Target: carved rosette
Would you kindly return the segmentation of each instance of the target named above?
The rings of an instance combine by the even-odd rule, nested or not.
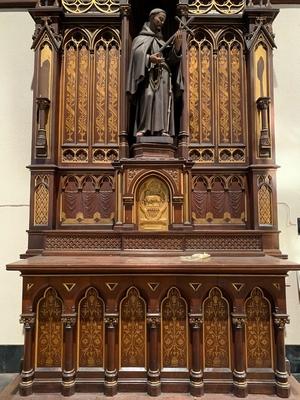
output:
[[[273,321],[275,326],[279,329],[284,329],[286,324],[289,324],[290,322],[289,316],[285,314],[275,314],[274,312],[273,317]]]
[[[197,329],[201,328],[203,323],[203,315],[201,314],[191,314],[190,312],[189,317],[189,324],[190,324],[192,328]]]
[[[235,314],[232,313],[232,322],[233,326],[237,329],[240,329],[244,327],[245,325],[246,319],[246,315],[244,314],[241,315]]]
[[[62,316],[61,320],[64,325],[66,329],[70,329],[74,327],[76,323],[77,315],[76,313],[72,314],[62,314]]]
[[[119,319],[119,315],[117,314],[106,314],[104,318],[105,325],[106,324],[110,329],[114,328],[118,325]]]
[[[27,329],[32,329],[35,323],[35,314],[33,313],[24,313],[20,315],[20,320],[19,320],[21,324],[24,324],[24,328]]]

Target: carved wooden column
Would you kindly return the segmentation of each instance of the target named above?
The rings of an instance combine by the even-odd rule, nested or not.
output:
[[[282,314],[273,313],[273,319],[275,327],[275,332],[276,354],[276,368],[275,372],[276,386],[276,394],[280,397],[285,398],[289,397],[290,391],[290,386],[288,382],[288,374],[286,370],[286,365],[285,344],[284,340],[285,330],[285,324],[289,323],[288,315]]]
[[[189,126],[188,117],[188,102],[187,89],[185,86],[183,96],[183,105],[180,126],[180,131],[178,137],[178,157],[186,159],[188,158],[188,124]],[[185,30],[183,30],[182,35],[182,74],[184,78],[186,84],[186,78],[188,73],[187,70],[187,35]],[[183,21],[186,22],[188,15],[188,0],[180,0],[177,9],[178,13]]]
[[[34,335],[35,313],[23,313],[20,317],[20,323],[24,324],[24,355],[23,368],[21,374],[21,380],[19,386],[20,396],[26,396],[32,394],[32,389],[34,373],[33,354],[32,344],[34,343]]]
[[[107,396],[113,396],[117,394],[117,376],[115,347],[116,347],[116,326],[118,323],[118,314],[106,314],[104,319],[107,327],[107,363],[105,371],[104,394]]]
[[[248,395],[248,391],[246,377],[246,368],[245,345],[245,334],[244,330],[246,315],[244,314],[238,314],[232,313],[232,319],[234,339],[234,360],[233,383],[233,387],[235,396],[240,397],[245,397]]]
[[[149,368],[147,373],[148,377],[147,386],[147,391],[150,396],[159,396],[161,393],[160,370],[159,367],[158,340],[160,321],[160,313],[147,313],[147,320],[149,328]]]
[[[204,394],[203,372],[202,357],[201,352],[202,334],[203,314],[189,314],[189,322],[191,326],[192,342],[192,367],[190,371],[190,392],[192,396],[200,397]]]
[[[128,121],[128,102],[126,92],[126,86],[128,71],[128,62],[129,52],[128,48],[129,30],[129,18],[131,7],[126,0],[120,0],[120,10],[122,18],[121,33],[122,46],[121,63],[121,86],[120,90],[121,94],[120,99],[120,133],[119,137],[120,143],[120,159],[124,158],[128,158],[129,154],[128,139],[127,127]]]
[[[256,101],[257,107],[261,114],[261,127],[259,143],[259,155],[263,157],[266,156],[268,157],[271,150],[271,143],[270,134],[269,119],[268,117],[269,113],[269,109],[271,101],[271,97],[259,97]]]
[[[74,332],[73,334],[74,326],[76,323],[76,314],[62,314],[62,321],[64,325],[64,358],[63,362],[62,385],[62,394],[65,396],[71,396],[75,391],[75,378],[74,355],[73,340]]]
[[[115,228],[121,227],[123,224],[123,168],[119,163],[115,163],[115,165],[114,165],[116,169],[115,173],[116,181],[116,217]]]
[[[50,105],[50,101],[48,98],[44,97],[39,97],[35,100],[38,106],[38,117],[39,115],[38,122],[39,122],[38,127],[36,141],[36,157],[46,157],[47,155],[47,142],[46,127],[48,116],[48,112]]]

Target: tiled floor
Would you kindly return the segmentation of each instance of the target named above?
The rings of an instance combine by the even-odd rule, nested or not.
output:
[[[20,396],[16,393],[19,377],[14,374],[2,374],[0,377],[0,382],[10,382],[0,393],[0,400],[55,400],[67,399],[59,394],[35,394],[28,396],[25,398]],[[133,393],[122,393],[113,397],[113,400],[149,400],[150,398],[147,394]],[[77,393],[69,398],[73,400],[106,400],[109,398],[101,394],[81,394]],[[165,393],[156,398],[164,400],[190,400],[199,399],[187,394],[169,394]],[[290,378],[291,388],[291,395],[288,400],[300,400],[300,383],[293,377]],[[200,399],[207,400],[230,400],[237,399],[233,394],[206,394]],[[276,396],[258,395],[249,395],[246,400],[273,400],[280,399]]]

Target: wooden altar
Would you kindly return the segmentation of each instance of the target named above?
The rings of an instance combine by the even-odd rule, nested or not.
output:
[[[23,260],[7,266],[9,270],[21,270],[23,282],[22,322],[25,330],[25,349],[20,393],[25,396],[35,392],[61,392],[67,397],[77,392],[103,392],[110,397],[121,391],[147,391],[152,397],[164,392],[189,392],[198,397],[207,392],[232,392],[239,397],[246,397],[248,393],[275,393],[281,397],[289,397],[288,376],[285,363],[284,328],[288,320],[285,295],[285,277],[289,270],[297,269],[296,265],[283,259],[279,250],[276,202],[276,174],[274,133],[272,51],[275,46],[272,23],[278,12],[268,1],[212,1],[209,6],[206,2],[190,0],[167,1],[109,0],[72,1],[40,0],[30,12],[36,24],[32,47],[35,53],[35,65],[31,176],[31,206],[28,249]],[[183,30],[182,59],[181,66],[184,82],[182,97],[175,105],[175,137],[143,137],[135,139],[132,134],[133,108],[125,92],[131,43],[154,6],[165,9],[168,17],[164,33],[169,36],[177,30],[175,15],[185,21],[194,16],[190,26],[193,36]],[[209,253],[211,257],[203,260],[196,253]]]

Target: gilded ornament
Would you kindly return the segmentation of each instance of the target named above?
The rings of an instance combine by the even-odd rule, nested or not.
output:
[[[62,315],[62,302],[53,288],[47,289],[43,298],[38,302],[37,315],[37,327],[36,331],[37,335],[37,347],[36,351],[37,357],[37,367],[61,367],[62,361],[63,336],[62,321],[61,322]]]
[[[79,367],[103,367],[104,336],[104,320],[103,316],[104,312],[104,304],[102,299],[100,298],[96,289],[92,287],[87,290],[84,298],[80,301],[78,313],[79,314],[78,329],[78,335]]]
[[[142,230],[168,230],[169,222],[169,192],[167,187],[165,183],[160,180],[156,178],[148,178],[141,187],[139,191],[138,201],[137,208],[137,215],[139,223],[139,228]]]
[[[251,293],[251,295],[247,300],[245,305],[247,322],[246,325],[247,361],[248,368],[265,368],[272,367],[272,343],[271,320],[270,302],[264,297],[262,290],[259,288],[254,288]]]
[[[186,368],[187,366],[187,306],[185,300],[180,295],[180,293],[177,288],[171,288],[168,293],[168,297],[163,300],[162,305],[162,349],[163,347],[162,356],[162,365],[166,368]]]
[[[223,14],[236,14],[241,12],[246,6],[246,0],[229,0],[225,1],[221,0],[189,0],[189,12],[193,14],[206,14],[210,12],[217,12]]]
[[[113,14],[119,12],[120,8],[120,4],[119,0],[62,0],[62,4],[65,9],[71,13],[80,14],[87,12],[94,8],[102,13],[107,14]]]
[[[205,368],[226,368],[230,367],[230,342],[229,311],[229,307],[228,303],[218,288],[212,288],[209,293],[209,297],[205,299],[203,307],[204,313],[204,330],[205,364]]]
[[[120,363],[121,367],[145,367],[146,363],[146,302],[141,298],[137,289],[133,287],[128,290],[126,298],[123,299],[120,306],[121,323],[120,324],[120,340],[121,344],[120,355]]]

